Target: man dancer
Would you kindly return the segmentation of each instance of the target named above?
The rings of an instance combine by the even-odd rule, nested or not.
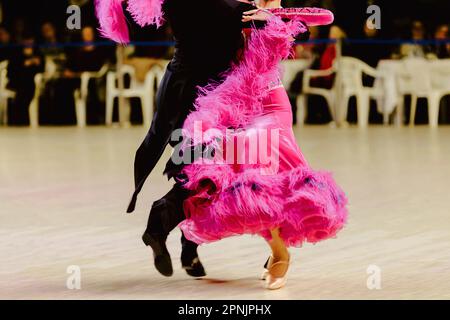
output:
[[[220,81],[220,74],[228,69],[242,43],[242,16],[244,12],[254,8],[249,2],[234,0],[199,0],[195,1],[177,0],[166,0],[163,7],[166,19],[171,25],[176,43],[174,58],[169,65],[157,95],[157,109],[150,130],[136,153],[135,162],[135,191],[127,211],[129,213],[134,211],[138,195],[149,175],[157,163],[168,144],[175,145],[169,140],[174,130],[181,128],[188,114],[192,110],[194,102],[198,94],[197,87],[206,85],[209,81]],[[177,182],[174,187],[161,199],[153,203],[146,229],[142,238],[145,244],[153,249],[155,266],[162,275],[170,277],[173,273],[171,259],[165,243],[169,233],[184,219],[183,203],[187,196],[187,191]],[[202,277],[206,274],[198,256],[196,243],[186,240],[183,235],[181,260],[182,266],[188,274],[194,277]],[[169,162],[164,173],[170,178],[176,176],[180,170]]]

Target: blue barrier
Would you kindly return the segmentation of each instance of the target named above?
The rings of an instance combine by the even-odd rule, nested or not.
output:
[[[361,44],[378,45],[398,45],[405,44],[428,45],[441,45],[450,44],[450,39],[442,40],[428,40],[392,39],[342,39],[343,43],[348,44],[353,44],[357,45]],[[41,48],[59,48],[82,47],[87,45],[104,46],[115,46],[116,44],[110,41],[99,41],[91,43],[79,42],[72,42],[48,44],[37,44],[36,47]],[[175,41],[134,41],[130,42],[129,46],[148,47],[171,47],[175,45]],[[333,44],[338,41],[334,39],[313,39],[315,40],[299,41],[296,43],[305,45],[326,44]],[[19,44],[10,44],[8,45],[0,45],[0,49],[9,48],[19,48],[23,46]]]

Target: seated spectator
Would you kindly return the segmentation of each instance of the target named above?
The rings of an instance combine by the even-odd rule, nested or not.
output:
[[[85,26],[81,31],[81,40],[84,46],[77,48],[68,54],[68,60],[67,58],[66,68],[64,72],[64,76],[69,78],[74,77],[79,77],[80,74],[85,71],[99,71],[104,63],[105,57],[104,53],[99,47],[95,46],[96,37],[94,28],[90,26]]]
[[[308,43],[304,44],[296,44],[294,48],[295,48],[294,57],[296,59],[309,59],[307,60],[314,59],[317,55],[317,46],[313,43]],[[313,41],[319,38],[319,31],[318,27],[310,27],[309,30],[309,35],[308,33],[309,38],[308,41]]]
[[[12,107],[9,111],[9,123],[12,125],[29,125],[29,119],[28,112],[30,103],[33,98],[35,90],[35,84],[34,79],[36,74],[44,71],[44,60],[42,56],[35,47],[35,40],[33,36],[24,34],[23,38],[22,47],[11,57],[8,69],[8,77],[9,79],[8,88],[16,92],[16,96]]]
[[[75,118],[74,91],[80,87],[81,83],[80,77],[83,72],[88,71],[94,72],[100,70],[105,61],[105,55],[102,49],[95,45],[96,36],[94,27],[86,26],[81,31],[81,40],[82,44],[80,47],[72,48],[67,54],[67,60],[61,77],[52,84],[55,94],[52,98],[52,102],[47,104],[49,119],[50,123],[60,125],[70,125],[75,124],[76,120]],[[101,110],[99,100],[97,94],[97,87],[94,81],[89,84],[89,98],[87,112],[88,123],[99,123],[103,122],[104,116],[104,110]]]
[[[431,51],[430,46],[418,43],[419,44],[413,43],[401,44],[399,53],[401,58],[406,57],[419,57],[426,58],[429,53],[430,55]],[[414,41],[414,42],[418,42],[426,40],[426,31],[423,22],[417,20],[412,22],[410,34],[410,39]]]
[[[391,50],[389,47],[384,44],[378,44],[373,42],[380,39],[380,33],[378,29],[376,29],[372,22],[369,20],[364,23],[362,30],[363,34],[363,39],[367,41],[366,43],[355,44],[352,49],[350,55],[359,59],[363,61],[369,65],[375,68],[377,67],[379,60],[389,58]]]
[[[19,17],[14,20],[12,27],[11,33],[13,36],[13,42],[17,44],[23,43],[24,37],[26,34],[26,30],[28,30],[26,21],[23,17]]]
[[[307,41],[312,41],[318,38],[319,34],[319,30],[318,27],[309,27],[308,39],[302,39],[299,43],[294,46],[292,58],[295,59],[304,59],[308,60],[313,61],[318,57],[317,46],[312,43],[300,43]],[[297,104],[296,97],[302,92],[303,88],[303,79],[304,71],[299,71],[296,75],[289,87],[287,91],[291,101],[293,117],[293,123],[296,124],[297,122]]]
[[[449,26],[446,24],[442,24],[437,27],[434,36],[434,40],[436,40],[436,44],[434,46],[433,51],[437,58],[441,59],[450,58],[450,43],[443,43],[442,41],[450,40],[449,39]]]
[[[159,28],[151,26],[144,29],[140,28],[135,31],[134,35],[136,42],[169,42],[173,41],[170,28],[167,24]],[[159,46],[153,45],[152,46],[138,45],[135,49],[133,56],[136,57],[141,57],[157,59],[170,59],[173,53],[170,46],[164,45]]]
[[[61,71],[63,67],[65,59],[64,50],[60,44],[58,43],[58,39],[56,29],[54,25],[50,22],[45,22],[41,27],[41,42],[42,40],[41,51],[43,55],[44,55],[46,59],[51,59],[55,64],[57,68],[57,71]]]
[[[326,46],[325,50],[320,58],[320,65],[319,70],[325,70],[331,68],[337,55],[337,43],[331,43]],[[338,41],[347,37],[346,33],[337,25],[333,25],[330,29],[329,34],[329,39]],[[323,77],[317,79],[313,79],[315,83],[315,85],[326,88],[331,88],[333,85],[334,77],[332,74],[331,76]]]
[[[331,120],[331,116],[328,110],[328,107],[323,99],[319,97],[312,96],[308,98],[308,113],[307,123],[327,123]],[[312,68],[315,69],[325,70],[332,67],[338,52],[338,44],[335,42],[326,44],[325,48],[321,48],[322,53],[315,63],[314,61]],[[328,89],[332,88],[334,81],[334,75],[329,75],[331,76],[312,78],[311,81],[311,86],[316,87],[326,88]],[[328,39],[337,41],[347,37],[343,29],[336,25],[333,25],[329,30],[328,35]],[[315,47],[319,49],[320,45]]]
[[[5,26],[1,25],[0,26],[0,62],[5,60],[9,60],[11,57],[12,53],[11,40],[11,36],[8,30]]]

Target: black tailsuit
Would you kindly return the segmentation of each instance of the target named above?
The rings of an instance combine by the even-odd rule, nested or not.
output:
[[[163,7],[166,20],[171,24],[176,44],[176,48],[174,56],[167,69],[157,94],[157,109],[150,130],[136,153],[134,170],[135,180],[135,191],[127,211],[130,213],[134,211],[138,194],[163,153],[174,130],[181,128],[188,114],[193,108],[194,102],[198,94],[197,87],[206,85],[209,81],[220,81],[220,74],[228,69],[243,41],[241,32],[242,26],[241,19],[244,11],[251,10],[254,6],[233,0],[198,0],[194,1],[178,0],[166,0]],[[164,197],[153,204],[147,231],[155,233],[167,234],[184,219],[182,204],[187,195],[187,191],[177,185]],[[172,168],[169,164],[164,172],[170,177],[175,173],[169,172]],[[154,211],[160,211],[160,214],[153,214]]]

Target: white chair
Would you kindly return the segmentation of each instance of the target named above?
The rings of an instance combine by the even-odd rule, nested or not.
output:
[[[47,81],[55,77],[57,70],[57,66],[54,61],[50,58],[46,58],[45,65],[45,72],[36,74],[34,79],[35,85],[35,90],[33,98],[29,105],[29,109],[30,127],[39,127],[39,101],[41,96],[44,91]]]
[[[319,77],[325,77],[333,75],[336,71],[334,64],[331,68],[323,70],[317,70],[309,69],[304,71],[303,79],[302,92],[297,98],[297,104],[302,108],[306,109],[307,103],[307,99],[308,95],[317,95],[322,96],[326,100],[333,122],[337,123],[335,103],[336,97],[336,90],[335,85],[330,89],[315,87],[311,87],[311,79]]]
[[[439,60],[435,60],[429,62],[431,70],[431,76],[432,86],[434,90],[436,90],[438,97],[437,97],[440,108],[441,106],[441,99],[447,95],[450,95],[450,59],[443,59]]]
[[[39,73],[37,74],[36,74],[34,79],[35,85],[35,90],[33,98],[29,106],[29,113],[30,125],[33,129],[39,126],[39,101],[42,93],[45,87],[45,81],[46,83],[45,74],[43,73]]]
[[[287,90],[295,79],[298,73],[305,70],[310,67],[313,61],[312,59],[292,59],[281,61],[282,76],[281,81]],[[297,119],[299,124],[302,125],[304,124],[307,114],[306,115],[307,109],[305,102],[304,104],[305,99],[300,94],[296,96],[297,112]]]
[[[87,100],[89,92],[88,87],[89,89],[89,83],[91,79],[99,79],[103,77],[107,73],[109,66],[105,64],[98,72],[83,72],[81,75],[81,83],[80,88],[75,90],[74,95],[75,107],[77,123],[78,127],[86,127],[86,116]]]
[[[341,57],[335,60],[335,67],[337,71],[336,81],[337,91],[338,92],[336,114],[337,121],[340,125],[345,122],[348,114],[348,105],[350,97],[356,97],[356,101],[358,125],[359,127],[363,128],[367,127],[369,118],[370,100],[379,97],[382,93],[377,88],[364,86],[363,81],[363,76],[366,75],[375,78],[379,76],[376,70],[361,60],[351,57]]]
[[[429,62],[424,59],[416,58],[410,58],[403,60],[404,67],[405,67],[403,72],[399,72],[397,76],[397,85],[400,96],[400,105],[398,109],[398,122],[402,124],[402,119],[404,104],[404,95],[411,95],[411,109],[409,122],[410,126],[414,126],[417,102],[418,98],[425,98],[428,102],[429,125],[432,127],[437,127],[438,123],[439,109],[439,102],[443,95],[445,95],[443,91],[433,88],[431,68]]]
[[[0,63],[0,123],[6,125],[8,121],[7,114],[8,101],[14,98],[15,96],[15,92],[8,89],[7,88],[8,79],[7,75],[8,61],[3,61],[1,62]]]
[[[137,81],[134,67],[127,65],[123,65],[120,72],[108,72],[107,77],[106,104],[106,125],[112,125],[114,102],[115,98],[119,98],[120,94],[126,101],[125,110],[119,110],[119,114],[126,114],[129,119],[129,112],[130,108],[129,101],[130,98],[140,98],[144,125],[149,126],[151,122],[154,108],[154,102],[155,92],[154,88],[157,77],[157,72],[159,72],[160,68],[159,66],[155,66],[148,71],[145,78],[145,82],[141,83]],[[130,84],[128,88],[123,88],[122,91],[118,88],[117,82],[119,75],[123,77],[127,74],[130,78]],[[120,115],[119,118],[123,118]]]

